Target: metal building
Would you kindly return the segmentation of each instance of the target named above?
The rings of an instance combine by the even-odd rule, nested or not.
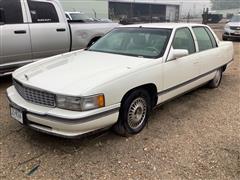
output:
[[[109,13],[109,18],[115,20],[120,20],[125,19],[132,22],[176,22],[179,20],[180,12],[180,4],[176,3],[176,0],[174,3],[170,2],[167,3],[163,0],[110,0],[108,1]]]

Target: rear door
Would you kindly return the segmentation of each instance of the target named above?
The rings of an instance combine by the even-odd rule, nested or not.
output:
[[[0,58],[0,69],[4,64],[4,69],[7,65],[11,66],[10,65],[22,63],[27,60],[31,60],[32,59],[31,48],[30,33],[29,26],[26,22],[26,16],[25,11],[24,11],[22,2],[19,0],[0,0],[0,7],[4,12],[4,16],[5,18],[2,17],[4,21],[4,22],[0,24],[0,41],[1,45]]]
[[[66,52],[68,52],[70,48],[70,34],[65,15],[61,12],[60,8],[53,2],[55,1],[50,1],[28,0],[28,6],[32,23],[30,25],[31,32],[32,48],[33,59],[47,57]]]
[[[222,53],[219,53],[219,51],[217,43],[212,33],[207,27],[198,26],[192,28],[197,39],[198,47],[199,51],[198,55],[200,60],[201,72],[202,75],[209,73],[215,69],[221,66],[222,62],[221,61],[222,57]]]

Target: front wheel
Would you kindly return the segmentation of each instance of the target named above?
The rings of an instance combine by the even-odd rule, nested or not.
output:
[[[208,83],[208,87],[213,89],[214,88],[220,87],[218,86],[221,84],[222,76],[222,68],[219,68],[216,72],[214,79],[213,79]]]
[[[138,89],[133,92],[125,98],[125,99],[122,103],[120,111],[119,118],[118,122],[115,124],[113,128],[116,133],[122,136],[128,136],[136,134],[142,131],[146,124],[148,120],[151,108],[151,102],[150,97],[147,91],[143,89]]]

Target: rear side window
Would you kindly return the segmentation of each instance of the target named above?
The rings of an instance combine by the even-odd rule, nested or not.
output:
[[[19,24],[23,23],[23,18],[21,5],[20,0],[0,0],[0,10],[1,8],[4,12],[4,15],[5,19],[2,18],[4,17],[0,17],[1,21],[4,21],[5,24]]]
[[[202,51],[213,48],[212,40],[211,39],[208,33],[204,27],[193,27],[193,30],[196,36],[198,43],[199,47],[199,51]]]
[[[31,14],[33,24],[34,23],[55,23],[59,22],[58,14],[57,13],[55,8],[53,4],[46,2],[40,2],[32,0],[29,0],[28,3]]]
[[[212,44],[214,48],[218,46],[215,38],[212,33],[209,29],[210,28],[205,28],[208,33],[211,39],[212,43]]]
[[[195,53],[196,51],[194,40],[191,32],[188,28],[180,28],[182,29],[178,29],[176,32],[173,43],[172,45],[174,49],[185,49],[189,51],[189,54]]]

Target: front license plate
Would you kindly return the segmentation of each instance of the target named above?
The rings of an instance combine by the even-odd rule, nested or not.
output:
[[[234,32],[236,33],[234,34],[240,34],[240,30],[238,30]]]
[[[22,111],[19,110],[15,108],[11,107],[10,109],[11,117],[16,120],[22,124],[23,124],[23,115]]]

